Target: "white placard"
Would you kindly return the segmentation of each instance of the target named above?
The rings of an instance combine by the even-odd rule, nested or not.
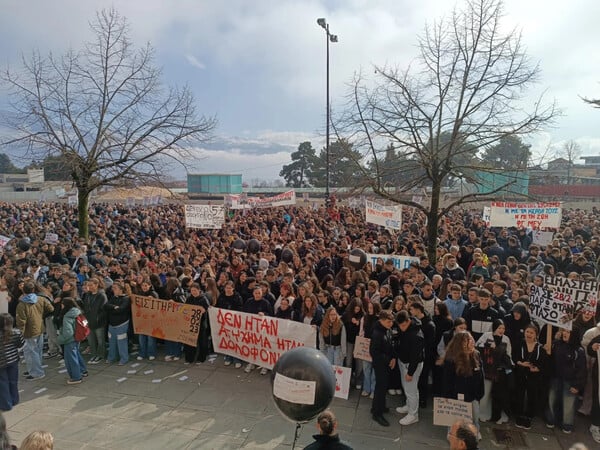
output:
[[[334,396],[340,398],[347,400],[349,395],[351,378],[351,368],[339,366],[334,365],[333,367],[335,372],[336,384]]]
[[[562,216],[562,202],[554,202],[518,203],[506,202],[492,202],[490,208],[490,225],[494,227],[515,227],[530,228],[534,230],[545,228],[556,228],[560,227]]]
[[[225,209],[224,205],[185,205],[185,220],[186,228],[205,229],[221,229],[225,221]]]
[[[401,229],[402,223],[402,206],[399,205],[391,206],[382,205],[372,201],[365,200],[365,218],[366,222],[382,226],[389,229],[393,229],[397,230]]]
[[[547,246],[552,244],[554,233],[551,231],[546,231],[534,230],[532,233],[532,239],[533,243],[542,246]]]
[[[59,238],[58,234],[49,232],[47,232],[44,239],[44,243],[53,244],[57,244],[59,240]]]
[[[4,247],[11,239],[12,238],[2,235],[0,235],[0,248],[4,248]]]
[[[273,396],[292,403],[299,404],[314,405],[315,401],[316,383],[315,381],[310,381],[298,380],[287,377],[279,373],[276,373],[273,384]]]
[[[438,397],[434,397],[433,418],[433,424],[441,426],[452,426],[457,420],[464,419],[471,421],[473,420],[472,413],[472,403],[460,400]]]

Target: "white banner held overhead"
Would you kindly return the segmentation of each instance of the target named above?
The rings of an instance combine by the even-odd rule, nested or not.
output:
[[[415,257],[402,255],[377,254],[367,253],[367,262],[371,262],[372,266],[375,267],[377,259],[380,258],[385,262],[388,259],[393,259],[394,267],[401,270],[407,268],[409,268],[411,263],[415,262],[419,263],[420,261],[419,257]]]
[[[224,196],[224,201],[227,206],[232,209],[242,209],[265,208],[290,205],[296,205],[296,196],[295,191],[291,190],[274,196],[262,198],[254,197],[248,197],[244,194],[232,194]]]
[[[379,204],[369,200],[365,200],[365,208],[366,222],[397,230],[401,229],[402,223],[402,207],[398,205],[394,206],[388,206]]]
[[[207,229],[221,229],[225,221],[225,209],[224,205],[185,205],[185,220],[186,228]]]
[[[492,202],[490,208],[490,225],[493,227],[517,227],[530,228],[534,230],[545,228],[556,228],[560,227],[562,215],[562,206],[561,202],[551,202],[523,203],[501,202]]]

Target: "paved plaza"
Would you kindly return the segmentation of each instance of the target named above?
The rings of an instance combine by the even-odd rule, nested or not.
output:
[[[247,374],[242,370],[224,366],[222,357],[200,365],[185,366],[182,362],[132,361],[126,366],[101,364],[89,366],[89,377],[80,385],[66,386],[67,377],[57,359],[47,360],[46,379],[34,382],[21,381],[21,403],[5,415],[13,443],[19,444],[28,433],[39,428],[54,433],[57,450],[92,449],[290,449],[296,426],[282,417],[272,401],[269,376],[261,376],[257,371]],[[421,410],[420,423],[402,428],[397,422],[401,416],[394,413],[387,414],[392,426],[386,429],[373,422],[370,415],[370,399],[361,397],[358,391],[352,390],[349,400],[334,399],[331,405],[339,420],[340,436],[356,449],[403,449],[410,450],[447,448],[445,427],[432,426],[432,409]],[[596,445],[587,432],[588,420],[578,418],[576,432],[568,436],[559,431],[549,430],[537,419],[531,431],[524,433],[527,448],[549,450],[568,449],[573,442],[582,441],[592,450]],[[494,444],[491,427],[483,424],[481,449],[517,448]],[[302,448],[312,440],[310,436],[316,432],[314,422],[302,427],[296,448]],[[398,405],[397,397],[390,397],[389,405],[392,410]],[[498,429],[511,427],[493,425]]]

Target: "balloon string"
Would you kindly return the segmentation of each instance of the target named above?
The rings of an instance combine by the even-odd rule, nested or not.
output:
[[[295,448],[296,443],[300,433],[301,427],[302,426],[301,423],[297,423],[296,426],[294,437],[294,440],[292,446],[292,450],[296,449]]]

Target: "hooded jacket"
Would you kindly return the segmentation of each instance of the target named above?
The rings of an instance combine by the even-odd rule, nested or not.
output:
[[[75,323],[77,316],[82,313],[78,308],[74,307],[67,312],[63,318],[63,322],[58,337],[58,344],[63,345],[68,344],[74,342],[75,328]]]
[[[50,314],[54,311],[54,306],[45,298],[34,293],[23,295],[18,304],[16,311],[16,327],[20,329],[25,339],[32,338],[39,336],[44,332],[44,317]]]
[[[392,340],[391,331],[387,329],[377,320],[373,326],[372,332],[370,340],[369,351],[372,358],[372,362],[374,366],[380,366],[384,365],[387,366],[394,357],[393,345]]]
[[[579,336],[576,332],[571,332],[569,341],[565,342],[561,339],[554,341],[552,345],[552,351],[551,355],[553,364],[553,376],[564,381],[571,387],[577,389],[579,393],[582,393],[586,383],[587,377],[587,362],[584,349],[581,347]]]
[[[532,321],[526,306],[523,302],[516,302],[513,306],[509,314],[506,315],[503,320],[506,328],[505,335],[509,338],[513,348],[513,359],[518,348],[518,344],[524,339],[524,333],[525,327]],[[515,319],[514,315],[515,311],[521,315],[519,320]]]
[[[421,321],[413,317],[409,326],[406,331],[399,330],[395,344],[396,355],[401,362],[408,365],[408,375],[412,376],[415,372],[417,370],[418,364],[424,361],[425,338],[421,328]]]
[[[103,290],[99,290],[95,293],[88,292],[83,295],[82,302],[83,312],[85,315],[89,325],[90,329],[104,328],[107,322],[107,317],[105,309],[105,305],[107,302],[107,298],[106,294]]]

